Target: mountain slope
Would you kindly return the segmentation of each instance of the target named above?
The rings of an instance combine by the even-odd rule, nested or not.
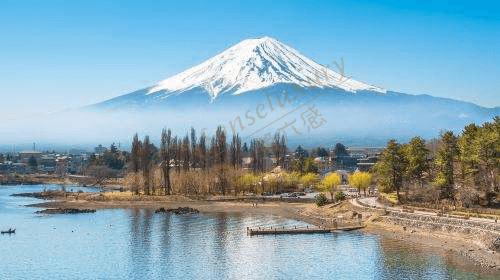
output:
[[[241,42],[200,64],[161,82],[149,89],[148,94],[152,94],[165,90],[165,97],[171,92],[181,92],[198,87],[203,88],[214,98],[222,93],[229,92],[237,94],[260,89],[281,83],[290,83],[305,87],[337,87],[347,91],[372,90],[383,92],[385,90],[353,80],[342,81],[342,76],[338,73],[327,68],[309,59],[290,47],[285,45],[278,41],[269,37],[265,37],[257,39],[248,39]]]
[[[309,113],[316,111],[325,122],[322,126],[312,131],[309,126],[306,134],[288,135],[307,141],[345,137],[365,139],[376,138],[382,142],[388,138],[406,139],[411,136],[436,137],[441,130],[450,129],[458,132],[465,125],[472,122],[480,123],[490,120],[500,113],[500,108],[486,108],[467,102],[424,95],[412,95],[393,92],[352,79],[325,67],[302,55],[294,49],[268,37],[245,40],[198,65],[149,87],[90,106],[85,109],[100,112],[121,112],[120,118],[139,112],[133,117],[151,115],[147,122],[137,122],[137,126],[129,130],[141,131],[141,126],[147,125],[150,130],[155,126],[161,128],[168,121],[169,126],[176,125],[183,127],[195,126],[207,128],[222,124],[234,133],[247,134],[252,137],[264,133],[271,133],[283,126],[283,122],[294,121],[304,126],[306,121],[304,117],[309,107]],[[288,100],[284,106],[280,105],[283,100]]]
[[[195,66],[145,89],[129,94],[131,104],[140,102],[140,98],[148,100],[147,104],[152,105],[155,101],[162,103],[162,99],[173,97],[195,89],[206,94],[209,100],[213,100],[224,94],[236,95],[269,87],[279,84],[291,84],[303,88],[334,88],[353,93],[362,90],[368,90],[380,93],[386,93],[385,89],[374,86],[345,77],[342,73],[338,73],[307,58],[294,49],[270,37],[244,40],[219,54]],[[117,98],[123,105],[124,98]]]

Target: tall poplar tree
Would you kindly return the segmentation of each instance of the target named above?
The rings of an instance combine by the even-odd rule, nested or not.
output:
[[[170,177],[171,163],[173,159],[174,154],[173,150],[171,130],[162,129],[161,142],[160,152],[161,162],[161,167],[163,175],[164,183],[164,191],[165,195],[170,195],[172,192]]]
[[[141,162],[141,154],[142,144],[138,137],[137,132],[133,137],[132,143],[132,147],[130,157],[130,167],[132,171],[134,174],[134,183],[133,192],[136,194],[140,193],[139,192],[139,183],[137,179],[138,173],[141,168],[140,164]]]

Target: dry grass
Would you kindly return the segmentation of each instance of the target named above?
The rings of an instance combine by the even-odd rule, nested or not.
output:
[[[379,195],[384,199],[391,203],[396,204],[398,204],[398,200],[396,192],[392,192],[390,193],[380,193]]]
[[[182,202],[193,201],[185,196],[177,195],[172,195],[168,196],[160,195],[137,195],[130,191],[119,192],[117,191],[112,192],[106,192],[97,194],[87,193],[80,196],[81,200],[113,202],[114,201],[131,201],[129,202],[138,201],[147,201],[178,202]]]
[[[500,215],[494,214],[487,214],[470,212],[458,211],[452,211],[451,214],[465,217],[475,217],[479,218],[496,219],[500,219]]]
[[[123,192],[108,192],[102,193],[102,194],[106,200],[132,200],[134,195],[133,192],[129,191],[125,191]]]

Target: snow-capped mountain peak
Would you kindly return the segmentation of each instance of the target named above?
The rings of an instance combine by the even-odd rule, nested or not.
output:
[[[210,94],[213,99],[223,93],[239,94],[268,87],[275,84],[282,83],[294,84],[303,87],[316,87],[323,88],[328,87],[339,88],[351,92],[362,90],[370,90],[385,93],[384,89],[366,84],[349,78],[323,66],[304,56],[294,49],[270,37],[264,37],[255,39],[246,39],[200,64],[160,82],[149,89],[148,94],[162,93],[166,97],[174,93],[178,93],[195,88],[203,88]]]

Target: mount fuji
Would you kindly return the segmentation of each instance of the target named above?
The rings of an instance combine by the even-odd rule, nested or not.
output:
[[[100,103],[97,107],[112,109],[123,109],[125,105],[134,106],[149,106],[161,103],[167,104],[177,97],[197,91],[201,98],[206,97],[210,103],[227,95],[240,95],[265,89],[278,85],[291,85],[296,88],[307,89],[335,89],[351,93],[362,91],[372,91],[376,93],[386,93],[385,89],[348,78],[342,73],[338,73],[304,56],[294,49],[270,37],[244,40],[219,54],[185,71],[157,83],[150,87]]]
[[[200,64],[146,88],[86,107],[85,111],[141,117],[151,115],[147,123],[141,123],[136,129],[176,125],[185,129],[191,126],[206,128],[221,124],[234,133],[255,137],[278,130],[299,141],[306,141],[325,144],[335,140],[356,139],[350,142],[358,144],[381,144],[389,138],[405,140],[412,136],[417,135],[429,138],[437,136],[444,129],[459,131],[465,125],[472,122],[481,123],[490,120],[500,114],[500,107],[486,108],[467,102],[427,95],[413,95],[396,92],[353,79],[343,72],[343,64],[328,67],[318,64],[292,48],[270,37],[244,40]]]

